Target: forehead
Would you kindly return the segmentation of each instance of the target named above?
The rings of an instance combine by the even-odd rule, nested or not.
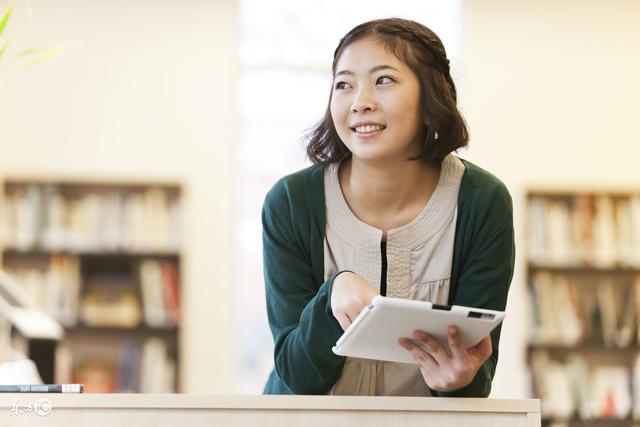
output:
[[[338,72],[344,70],[355,71],[368,70],[374,66],[383,65],[389,65],[403,72],[409,71],[409,68],[393,54],[386,49],[380,41],[373,37],[369,36],[358,40],[352,43],[345,48],[336,63],[335,71]]]

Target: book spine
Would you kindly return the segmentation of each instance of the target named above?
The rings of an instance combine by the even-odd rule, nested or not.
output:
[[[82,393],[84,389],[83,384],[33,384],[29,385],[0,385],[0,393]]]

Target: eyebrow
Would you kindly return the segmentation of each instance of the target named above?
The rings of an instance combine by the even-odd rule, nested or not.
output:
[[[399,70],[389,65],[383,64],[384,65],[379,65],[375,66],[369,70],[370,74],[381,70],[390,69],[399,72]],[[336,77],[340,75],[349,75],[351,76],[355,74],[353,71],[347,70],[342,70],[338,72],[337,72],[334,77]]]

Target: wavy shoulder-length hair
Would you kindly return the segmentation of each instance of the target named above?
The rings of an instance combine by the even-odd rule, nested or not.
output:
[[[334,75],[337,62],[346,48],[356,41],[366,37],[375,37],[385,49],[407,65],[416,75],[420,83],[420,103],[422,110],[424,139],[419,155],[411,160],[422,159],[430,163],[439,164],[446,155],[468,144],[468,131],[464,120],[457,107],[457,97],[455,85],[450,74],[450,68],[445,49],[439,37],[428,28],[414,21],[397,18],[390,18],[366,22],[353,28],[341,39],[334,53],[332,69]],[[309,130],[305,137],[307,144],[307,156],[314,164],[324,166],[340,161],[352,154],[338,136],[330,111],[331,96],[323,119],[314,127]]]

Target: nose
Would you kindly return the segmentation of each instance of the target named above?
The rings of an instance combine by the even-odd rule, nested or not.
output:
[[[368,87],[360,87],[356,92],[353,101],[352,108],[352,112],[356,113],[357,112],[372,111],[376,109],[376,104],[371,91]]]

